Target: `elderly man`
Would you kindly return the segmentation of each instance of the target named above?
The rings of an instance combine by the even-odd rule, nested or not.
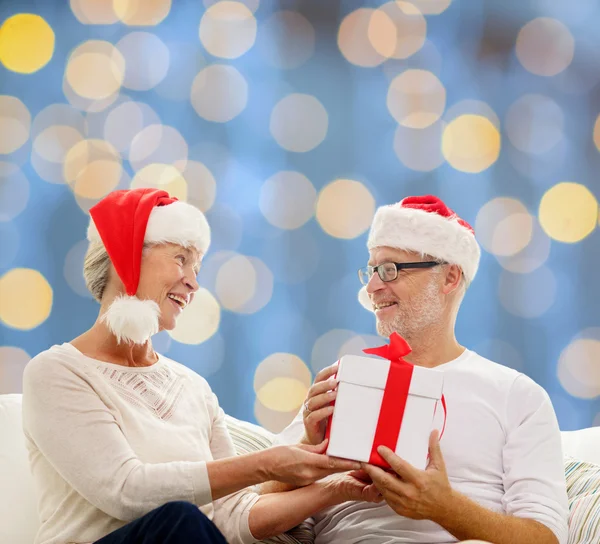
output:
[[[465,293],[479,266],[480,250],[472,228],[435,196],[409,197],[396,204],[377,209],[368,239],[369,263],[358,274],[364,286],[359,299],[375,313],[378,334],[387,338],[395,331],[407,340],[413,351],[407,358],[413,364],[443,371],[448,414],[447,424],[441,441],[434,430],[430,440],[430,459],[426,470],[418,470],[384,447],[378,451],[397,473],[394,475],[366,463],[363,468],[383,495],[385,503],[348,502],[327,509],[313,518],[317,544],[336,543],[447,543],[476,538],[498,544],[566,544],[568,509],[560,436],[556,417],[547,393],[527,376],[484,358],[459,343],[455,336],[455,320]],[[335,398],[335,365],[319,372],[299,416],[277,437],[281,443],[303,442],[317,444],[323,439],[327,417],[332,413],[331,403]]]

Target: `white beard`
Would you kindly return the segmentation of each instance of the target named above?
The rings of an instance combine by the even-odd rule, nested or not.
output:
[[[426,286],[419,293],[404,304],[398,302],[395,315],[392,319],[383,321],[377,318],[377,331],[379,335],[387,338],[394,332],[396,332],[410,343],[411,339],[418,338],[425,331],[440,322],[443,310],[443,306],[436,277],[432,277]]]

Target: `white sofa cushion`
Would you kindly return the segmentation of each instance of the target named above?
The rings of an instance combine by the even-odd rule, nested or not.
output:
[[[0,542],[8,544],[32,544],[39,524],[32,479],[30,473],[22,429],[21,406],[21,395],[17,394],[0,395]]]
[[[565,457],[572,458],[582,461],[593,463],[600,465],[600,427],[592,427],[574,431],[562,431],[562,436],[563,452]]]

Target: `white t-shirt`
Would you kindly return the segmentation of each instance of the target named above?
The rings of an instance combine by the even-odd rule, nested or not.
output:
[[[224,421],[224,414],[207,382],[193,371],[163,356],[150,367],[131,368],[99,361],[85,356],[69,343],[50,348],[32,359],[24,371],[23,396],[23,424],[38,500],[41,525],[35,544],[91,543],[169,501],[182,500],[194,503],[216,524],[231,544],[247,544],[255,541],[249,530],[247,515],[259,496],[246,489],[213,502],[205,461],[234,456],[235,451]]]
[[[444,391],[448,413],[445,431],[440,443],[452,487],[488,509],[538,521],[552,530],[561,544],[567,544],[568,507],[560,431],[548,394],[527,376],[486,359],[467,349],[460,357],[435,368],[444,372]],[[456,539],[433,521],[408,519],[397,514],[385,503],[346,502],[323,511],[313,517],[317,544],[341,543],[347,544],[360,543],[376,544],[399,543],[454,543]],[[292,423],[278,435],[276,442],[290,444],[299,441],[304,431],[301,412]],[[441,410],[437,410],[436,417],[443,418]],[[437,428],[441,428],[441,421],[437,421]]]

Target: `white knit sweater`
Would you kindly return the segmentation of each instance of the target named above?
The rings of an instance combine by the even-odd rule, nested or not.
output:
[[[247,544],[255,541],[248,527],[248,513],[259,497],[247,489],[213,502],[205,461],[236,455],[216,397],[205,380],[193,371],[163,356],[151,367],[131,368],[95,360],[85,356],[69,343],[49,348],[26,365],[23,387],[23,422],[30,462],[38,496],[41,525],[35,544],[91,543],[168,501],[183,500],[197,504],[206,515],[214,521],[231,544]]]

